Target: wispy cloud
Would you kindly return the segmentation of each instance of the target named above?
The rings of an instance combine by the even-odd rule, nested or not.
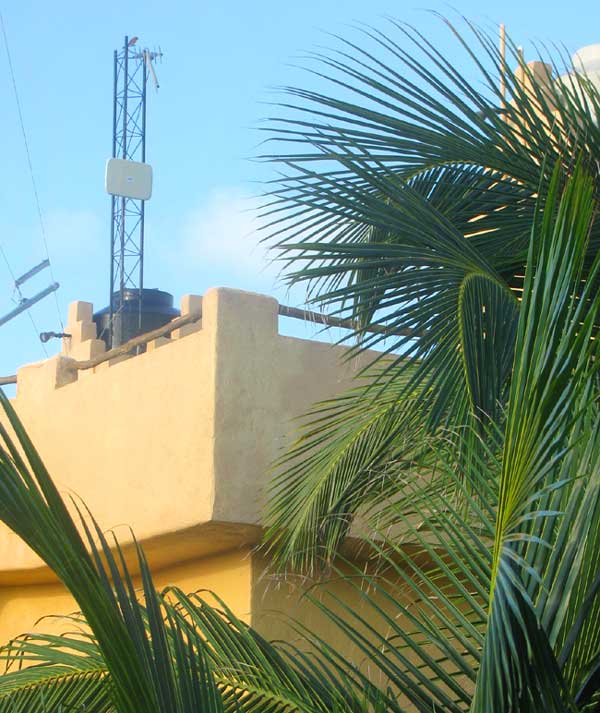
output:
[[[239,278],[245,282],[252,281],[259,285],[272,285],[276,280],[278,269],[277,265],[272,264],[268,249],[261,241],[262,236],[259,232],[258,214],[260,203],[259,199],[245,197],[239,188],[220,188],[211,192],[198,208],[189,213],[182,226],[182,239],[181,246],[184,259],[210,270],[216,274],[226,274],[228,279]]]
[[[168,242],[162,242],[161,259],[172,271],[178,271],[183,277],[193,274],[198,282],[198,287],[225,286],[271,294],[282,301],[293,301],[295,305],[301,301],[300,291],[293,296],[279,278],[281,263],[274,260],[275,255],[262,240],[265,233],[259,230],[261,199],[248,197],[240,187],[215,188],[192,209],[181,218],[180,222],[169,229],[170,238]],[[166,227],[156,228],[163,233]]]
[[[279,277],[282,262],[274,261],[275,254],[261,241],[266,232],[259,230],[261,199],[246,197],[242,189],[235,187],[221,187],[210,192],[200,204],[183,217],[178,228],[171,235],[171,240],[162,247],[164,260],[169,262],[172,270],[177,270],[183,280],[185,274],[194,276],[194,283],[202,293],[207,287],[224,286],[259,292],[273,296],[282,303],[301,307],[305,301],[305,288],[302,286],[288,289]],[[279,325],[282,333],[334,342],[342,335],[336,331],[324,332],[322,328],[311,323],[288,319]]]

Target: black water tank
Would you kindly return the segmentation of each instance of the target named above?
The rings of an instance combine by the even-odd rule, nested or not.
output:
[[[115,338],[112,346],[117,346],[136,336],[153,330],[167,323],[180,314],[179,310],[173,307],[173,296],[169,293],[156,289],[143,289],[141,296],[141,326],[140,322],[140,291],[136,289],[126,289],[124,293],[123,308],[117,314],[117,309],[119,302],[119,293],[115,292],[113,297],[115,308],[113,316],[113,333]],[[98,337],[104,340],[109,348],[109,331],[110,309],[107,307],[94,314],[93,318],[97,326]]]

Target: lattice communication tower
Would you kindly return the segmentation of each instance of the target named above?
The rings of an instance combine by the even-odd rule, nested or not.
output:
[[[125,37],[122,49],[114,51],[113,133],[112,142],[112,157],[125,160],[146,163],[146,115],[148,78],[152,78],[155,88],[159,87],[153,65],[154,60],[162,57],[162,52],[138,48],[138,37]],[[144,278],[144,235],[145,201],[117,195],[111,195],[111,262],[109,306],[110,310],[108,342],[112,348],[122,343],[122,321],[120,317],[124,311],[126,291],[138,290],[139,321],[141,326],[142,301]]]

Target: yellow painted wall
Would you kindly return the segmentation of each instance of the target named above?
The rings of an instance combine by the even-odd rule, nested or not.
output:
[[[89,337],[92,307],[85,310],[77,302],[66,330],[88,337],[61,356],[19,369],[15,407],[60,489],[84,500],[103,527],[131,526],[140,541],[212,522],[260,524],[270,465],[290,436],[293,418],[305,412],[315,400],[326,398],[344,387],[363,362],[339,363],[344,350],[321,342],[284,337],[277,333],[277,301],[267,297],[233,290],[212,289],[202,299],[202,321],[171,340],[161,340],[161,346],[115,364],[105,363],[92,370],[78,372],[69,367],[72,354],[99,341]],[[0,583],[3,572],[40,567],[38,559],[0,526]],[[125,527],[119,535],[129,538]]]
[[[131,555],[129,525],[143,545],[159,586],[176,585],[188,592],[204,589],[213,590],[240,616],[269,638],[291,638],[288,616],[296,617],[358,662],[360,655],[322,614],[302,600],[303,588],[296,582],[279,583],[267,576],[268,561],[251,551],[261,538],[260,522],[272,463],[293,436],[293,420],[318,402],[349,386],[352,377],[371,357],[341,363],[346,350],[326,343],[281,336],[278,330],[278,305],[271,297],[218,288],[183,300],[181,312],[202,309],[202,320],[179,331],[172,340],[158,339],[146,353],[78,372],[72,368],[72,359],[87,359],[104,350],[91,322],[92,306],[81,302],[72,306],[66,332],[74,335],[58,357],[19,370],[15,407],[61,491],[83,498],[103,528],[114,528],[120,541]],[[74,612],[76,604],[33,553],[5,528],[0,528],[0,642],[29,630],[41,616]],[[331,580],[320,593],[338,595],[359,612],[362,598],[346,584]],[[36,627],[40,630],[61,630],[61,622],[46,620]]]
[[[378,579],[374,577],[377,587],[369,587],[366,580],[361,582],[353,566],[338,564],[339,570],[317,582],[298,577],[282,577],[273,573],[268,560],[255,553],[254,558],[252,599],[253,625],[262,635],[272,640],[280,640],[294,645],[305,651],[310,649],[303,637],[294,630],[295,623],[299,624],[322,639],[345,659],[354,663],[375,683],[386,687],[388,683],[380,671],[364,663],[365,655],[315,602],[319,602],[346,621],[350,621],[355,629],[381,649],[392,636],[392,630],[372,607],[373,602],[395,620],[399,626],[410,629],[411,625],[407,620],[398,616],[398,612],[383,592],[393,590],[393,597],[407,606],[411,600],[403,585],[396,579],[392,581],[382,576]],[[361,623],[362,618],[377,631],[377,635],[371,635]],[[360,571],[365,571],[365,563],[356,565]],[[368,589],[370,602],[364,597]],[[342,575],[350,575],[349,579],[342,579]]]
[[[367,354],[348,362],[342,361],[348,349],[326,343],[283,336],[278,333],[278,303],[272,298],[230,290],[222,290],[218,300],[216,347],[217,361],[214,414],[214,457],[215,481],[214,520],[260,523],[265,503],[265,489],[269,482],[271,465],[291,440],[297,425],[294,420],[309,410],[317,401],[326,399],[350,386],[351,377],[371,359]]]
[[[252,565],[250,549],[242,548],[169,567],[154,572],[155,583],[159,589],[171,585],[177,585],[188,594],[204,588],[219,594],[239,617],[250,623],[252,603],[251,593],[252,585]],[[59,620],[46,619],[36,624],[39,619],[51,615],[65,615],[75,612],[78,608],[74,600],[61,584],[51,583],[0,587],[0,644],[7,642],[10,638],[34,629],[40,632],[51,633],[66,629],[64,623]],[[207,595],[207,601],[215,602]]]
[[[306,411],[313,403],[344,389],[368,357],[341,364],[344,349],[321,342],[280,336],[276,301],[269,297],[227,289],[211,289],[202,297],[188,296],[182,300],[182,313],[202,309],[202,320],[179,330],[171,340],[157,339],[144,354],[102,364],[85,372],[73,369],[73,359],[87,359],[103,351],[103,343],[96,339],[90,303],[75,303],[71,305],[62,355],[19,369],[15,407],[61,492],[83,499],[103,528],[114,528],[122,545],[130,542],[129,525],[143,545],[160,582],[177,584],[185,588],[212,587],[241,617],[250,615],[251,584],[232,583],[232,577],[249,577],[248,549],[261,539],[260,523],[271,464],[291,437],[293,419]],[[28,629],[42,614],[71,612],[74,606],[36,556],[8,530],[0,525],[0,640]]]

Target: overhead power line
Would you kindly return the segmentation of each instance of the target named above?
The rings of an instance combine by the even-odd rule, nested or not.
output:
[[[0,252],[5,263],[19,297],[21,305],[25,298],[24,299],[20,290],[20,286],[5,252],[2,245],[0,243]],[[32,314],[28,310],[28,316],[37,337],[39,331]],[[50,356],[44,344],[41,344],[46,357]]]
[[[57,283],[54,274],[50,257],[44,219],[39,198],[39,195],[32,162],[30,149],[24,122],[20,99],[8,41],[5,23],[2,13],[0,11],[0,26],[2,33],[16,104],[21,131],[24,143],[28,167],[32,185],[34,197],[40,228],[41,234],[51,279],[53,284]],[[64,326],[56,290],[53,293],[58,317],[61,327],[64,332]],[[2,250],[5,261],[9,264],[3,250]],[[13,274],[13,279],[17,288],[16,282]],[[30,314],[30,318],[35,327],[33,320]]]

